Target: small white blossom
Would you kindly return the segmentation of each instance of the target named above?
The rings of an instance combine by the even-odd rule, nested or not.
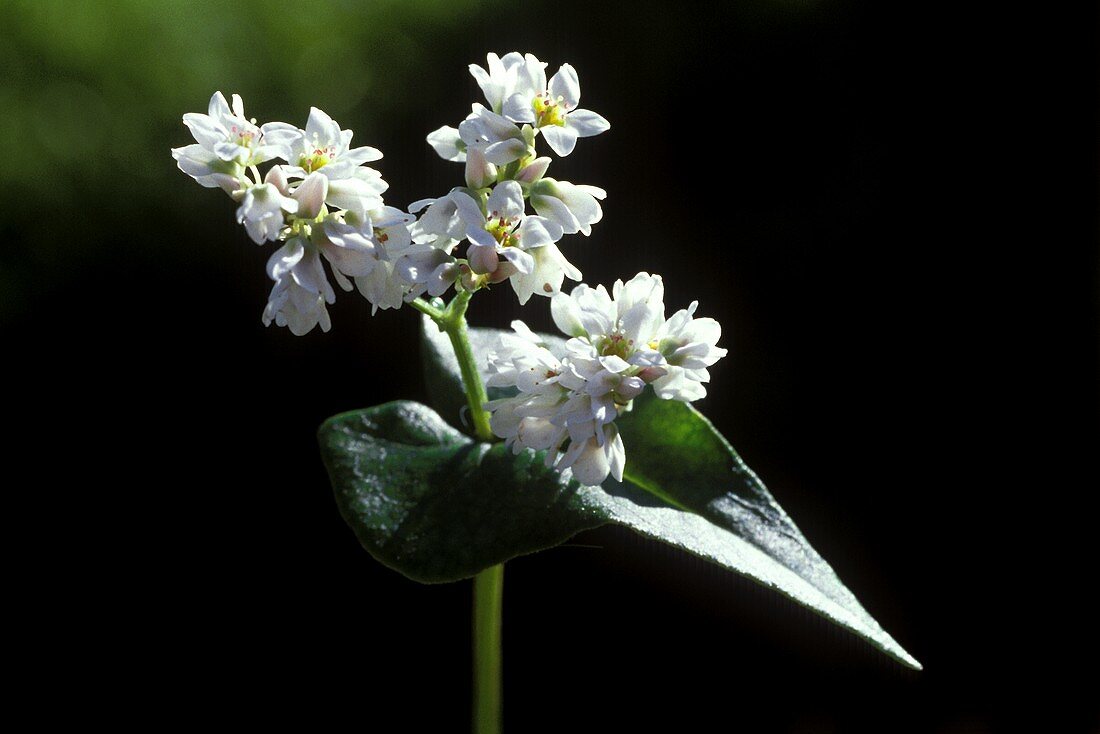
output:
[[[544,217],[526,216],[522,188],[517,182],[509,180],[497,184],[485,203],[484,210],[468,195],[457,193],[453,196],[458,215],[466,226],[465,234],[470,243],[467,256],[471,270],[479,274],[493,273],[497,269],[501,258],[512,264],[519,273],[531,274],[536,266],[531,251],[556,242],[563,234],[560,226]]]
[[[172,150],[172,154],[180,169],[205,187],[219,187],[229,193],[241,188],[244,167],[260,164],[276,156],[279,148],[264,141],[261,129],[244,115],[243,102],[239,94],[232,95],[232,109],[220,91],[211,96],[207,114],[188,113],[183,116],[183,122],[189,128],[197,143]]]
[[[575,478],[583,484],[599,484],[610,475],[621,481],[626,451],[614,421],[650,383],[660,398],[690,401],[704,396],[709,367],[727,353],[716,346],[721,330],[714,318],[694,318],[697,302],[665,320],[661,276],[640,273],[628,282],[616,281],[610,293],[602,286],[578,285],[570,295],[558,294],[551,301],[553,321],[570,337],[561,354],[551,352],[522,322],[512,322],[516,334],[503,336],[500,349],[490,354],[487,386],[516,388],[517,396],[488,402],[492,428],[516,453],[525,448],[548,451],[546,462],[560,469],[571,468]]]
[[[555,243],[549,243],[530,252],[534,265],[530,273],[517,272],[511,275],[509,281],[521,305],[525,305],[532,295],[551,297],[559,293],[565,277],[578,281],[583,277],[581,271],[568,261]]]
[[[523,65],[517,69],[516,93],[507,98],[502,108],[502,115],[516,123],[529,123],[541,131],[549,146],[559,155],[564,157],[571,153],[579,137],[590,137],[608,130],[611,124],[596,112],[578,108],[580,97],[580,87],[577,73],[570,64],[563,64],[550,80],[546,82],[545,65],[531,54],[527,54]]]
[[[626,462],[625,447],[617,428],[613,423],[600,428],[597,434],[582,441],[572,442],[557,465],[557,469],[571,468],[573,477],[581,484],[593,486],[602,484],[610,475],[621,483]]]
[[[373,265],[367,272],[354,278],[356,288],[372,305],[372,314],[381,309],[397,309],[404,303],[409,287],[396,273],[396,264],[412,245],[408,224],[413,218],[393,207],[384,207],[370,211],[371,237],[374,248],[372,255]]]
[[[517,52],[509,52],[502,58],[494,53],[487,54],[487,70],[475,64],[469,64],[469,70],[485,95],[487,101],[494,112],[500,113],[504,101],[516,91],[517,73],[524,63],[524,56]]]
[[[516,453],[526,448],[547,451],[546,463],[559,469],[572,468],[574,477],[583,484],[598,485],[610,474],[621,481],[625,458],[623,444],[613,423],[618,414],[618,406],[627,404],[645,387],[641,379],[626,374],[630,367],[624,361],[600,357],[590,345],[576,339],[570,341],[560,359],[539,341],[522,322],[512,322],[516,335],[503,335],[500,349],[489,355],[489,376],[485,384],[491,387],[516,387],[518,396],[488,402],[491,429]]]
[[[561,226],[566,234],[582,233],[587,236],[591,234],[592,225],[602,220],[603,213],[599,201],[606,198],[606,191],[598,187],[573,184],[567,181],[560,181],[550,178],[541,178],[530,186],[529,193],[532,206],[538,214],[556,222]]]
[[[692,302],[688,308],[678,311],[661,326],[655,337],[659,350],[665,358],[667,374],[653,381],[653,387],[659,397],[690,402],[705,397],[706,389],[702,383],[709,381],[709,368],[727,354],[727,350],[715,346],[721,335],[721,325],[712,318],[693,318],[698,302]]]
[[[267,268],[269,275],[275,282],[262,318],[264,325],[269,326],[273,321],[280,326],[286,326],[295,335],[300,336],[310,332],[317,324],[326,332],[332,327],[326,305],[335,302],[335,293],[327,280],[318,250],[303,238],[293,237],[270,257]]]
[[[459,278],[460,272],[455,258],[450,254],[449,249],[442,249],[427,243],[415,243],[405,250],[395,263],[394,273],[408,285],[408,297],[415,297],[426,293],[431,296],[441,296]]]
[[[280,157],[288,161],[285,172],[288,178],[305,178],[316,171],[329,179],[325,204],[352,211],[362,216],[372,209],[383,206],[382,194],[389,187],[379,172],[362,164],[382,158],[381,152],[370,146],[351,148],[352,130],[340,130],[339,125],[320,109],[313,107],[304,130],[283,122],[269,123],[262,126],[265,141],[278,149]]]
[[[277,239],[285,226],[285,215],[297,213],[300,203],[295,199],[284,194],[285,188],[281,186],[277,166],[269,174],[265,183],[248,187],[241,193],[240,205],[237,211],[237,222],[244,225],[250,238],[258,244]]]

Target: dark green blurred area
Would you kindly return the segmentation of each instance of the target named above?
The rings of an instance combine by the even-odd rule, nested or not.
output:
[[[0,169],[0,183],[9,193],[0,252],[0,320],[14,317],[45,281],[74,277],[89,259],[179,257],[158,247],[158,241],[175,241],[183,224],[228,209],[229,202],[197,189],[180,199],[186,181],[169,156],[169,148],[193,142],[179,119],[185,111],[203,111],[213,90],[243,93],[248,115],[304,123],[310,105],[321,106],[347,127],[366,132],[387,125],[397,134],[392,117],[416,113],[408,90],[427,74],[434,57],[423,49],[441,45],[440,36],[452,36],[471,9],[486,5],[468,0],[429,0],[417,2],[302,2],[243,0],[236,2],[145,0],[49,0],[5,2],[0,48],[0,138],[19,153]],[[188,254],[212,253],[234,235],[222,217],[223,238],[196,238]],[[462,64],[454,64],[452,78],[462,78]]]
[[[466,0],[290,2],[286,0],[244,0],[237,2],[158,0],[12,0],[5,4],[0,39],[0,135],[17,153],[0,168],[0,183],[9,191],[7,213],[0,225],[0,325],[17,319],[36,298],[65,285],[93,259],[99,267],[118,260],[206,259],[213,270],[225,268],[224,246],[244,247],[244,236],[232,227],[228,201],[189,185],[168,156],[170,148],[193,142],[179,119],[186,111],[204,111],[212,91],[241,92],[248,116],[304,124],[310,105],[318,106],[388,155],[381,165],[397,206],[450,189],[461,173],[431,156],[422,136],[440,124],[456,124],[478,94],[464,67],[491,49],[527,48],[556,57],[563,50],[590,57],[588,76],[607,63],[599,44],[609,16],[615,19],[616,48],[632,48],[627,39],[645,39],[645,52],[630,58],[632,82],[617,96],[674,87],[677,73],[699,53],[691,44],[698,17],[652,4],[633,5],[621,15],[608,8],[589,25],[582,4],[509,4]],[[729,11],[743,24],[780,28],[820,14],[819,2],[756,0]],[[598,70],[618,81],[622,69]],[[617,100],[604,95],[604,109]],[[438,190],[425,190],[426,177]]]

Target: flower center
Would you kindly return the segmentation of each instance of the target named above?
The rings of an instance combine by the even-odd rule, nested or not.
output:
[[[516,218],[509,219],[499,215],[498,212],[493,212],[491,217],[486,223],[485,228],[497,241],[501,247],[518,246],[519,235],[512,231],[516,224]]]
[[[307,174],[316,171],[329,163],[334,156],[334,151],[332,146],[328,146],[323,148],[319,147],[314,148],[312,152],[304,154],[299,159],[298,165],[305,170]]]
[[[251,148],[254,139],[257,135],[257,131],[254,127],[239,125],[232,125],[230,131],[235,143],[246,148]]]
[[[553,98],[548,91],[544,91],[534,97],[533,106],[536,118],[536,127],[542,127],[551,125],[564,126],[566,113],[563,97]]]
[[[614,334],[601,337],[598,339],[596,345],[598,353],[602,356],[617,356],[625,360],[634,350],[634,344],[633,340],[629,340],[620,334]]]

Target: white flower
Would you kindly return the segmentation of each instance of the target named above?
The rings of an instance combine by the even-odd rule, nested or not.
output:
[[[524,65],[524,58],[519,52],[509,52],[502,59],[494,53],[487,53],[488,71],[475,64],[469,64],[469,71],[479,85],[493,111],[500,113],[504,101],[515,91],[518,69]]]
[[[466,160],[466,144],[461,138],[458,129],[450,126],[442,126],[427,136],[427,141],[440,157],[446,160],[454,162],[462,162]]]
[[[720,324],[712,318],[693,318],[698,302],[678,312],[666,321],[664,317],[663,284],[660,276],[640,273],[626,283],[617,280],[610,295],[601,285],[593,289],[581,283],[570,295],[558,294],[551,302],[552,318],[560,330],[591,345],[601,357],[615,356],[630,365],[633,374],[652,384],[658,397],[689,402],[704,397],[707,393],[702,383],[709,381],[708,368],[727,354],[727,350],[715,346],[721,334]]]
[[[517,123],[529,123],[540,130],[553,150],[562,157],[570,154],[574,148],[578,137],[594,136],[609,129],[610,125],[606,119],[594,112],[577,108],[580,98],[580,86],[576,71],[568,64],[563,64],[547,84],[544,64],[531,54],[527,54],[523,65],[517,69],[516,93],[507,98],[502,108],[502,115]]]
[[[458,197],[470,198],[459,189],[455,189],[443,197],[422,199],[409,205],[409,212],[415,214],[425,210],[414,226],[412,232],[414,243],[429,243],[441,238],[455,243],[465,237],[466,226],[458,213]],[[440,242],[440,249],[450,249]]]
[[[617,280],[610,295],[602,284],[593,289],[584,284],[577,286],[570,295],[558,294],[551,301],[552,318],[559,329],[570,336],[578,337],[592,345],[600,356],[616,356],[634,367],[663,366],[665,359],[658,350],[657,334],[664,321],[663,282],[660,276],[640,273],[625,284]]]
[[[262,318],[264,325],[268,326],[274,321],[277,325],[288,327],[293,334],[299,336],[306,334],[319,324],[326,333],[332,326],[325,304],[335,302],[335,294],[325,275],[318,250],[303,238],[293,237],[270,257],[267,267],[268,274],[275,282]]]
[[[409,286],[396,272],[396,263],[407,251],[412,244],[408,224],[414,218],[393,207],[383,207],[369,212],[370,235],[373,246],[370,266],[354,278],[356,288],[372,305],[372,314],[381,309],[398,309],[404,302]]]
[[[499,257],[512,264],[519,273],[530,274],[535,270],[535,262],[530,251],[556,242],[563,234],[561,227],[548,219],[538,216],[525,216],[523,194],[520,184],[508,179],[497,185],[487,199],[484,210],[468,195],[456,191],[454,198],[458,215],[466,226],[465,234],[470,243],[467,256],[471,270],[479,274],[492,273],[498,269]]]
[[[442,295],[456,281],[460,274],[455,258],[450,254],[449,249],[442,249],[426,243],[415,243],[405,250],[395,262],[394,273],[408,285],[407,298],[415,297],[426,293],[433,297]]]
[[[472,111],[457,129],[449,126],[442,126],[427,136],[427,141],[442,159],[458,162],[467,161],[470,149],[479,148],[485,160],[495,165],[504,165],[518,159],[528,152],[531,142],[514,123],[475,102],[472,106]]]
[[[573,441],[557,464],[557,469],[571,468],[573,477],[581,484],[593,486],[601,484],[606,480],[609,474],[621,483],[626,460],[624,444],[615,425],[610,424],[601,427],[597,434],[582,441]]]
[[[550,243],[530,251],[535,265],[530,273],[515,272],[509,279],[520,304],[524,306],[533,294],[551,297],[559,293],[565,277],[578,282],[583,276],[581,272],[565,258],[556,244]]]
[[[429,141],[441,156],[457,159],[452,153],[452,147],[456,152],[461,148],[460,154],[466,163],[465,177],[468,186],[474,190],[490,186],[497,179],[497,166],[503,166],[527,154],[530,146],[520,129],[512,122],[475,103],[471,114],[458,127],[459,142],[442,139],[442,129],[429,136]]]
[[[618,406],[626,404],[645,387],[639,378],[625,374],[629,366],[621,360],[598,357],[591,346],[576,339],[567,344],[564,355],[560,358],[540,343],[523,322],[512,322],[517,335],[503,335],[500,348],[489,355],[489,376],[485,384],[490,387],[516,387],[519,395],[489,402],[486,407],[492,412],[490,424],[495,434],[502,437],[515,454],[526,448],[547,451],[546,463],[561,470],[572,466],[574,477],[583,484],[599,485],[611,474],[621,481],[626,454],[613,422],[618,415]]]
[[[196,140],[195,144],[173,149],[172,154],[180,169],[205,187],[219,187],[229,193],[241,188],[244,167],[257,165],[278,155],[278,148],[264,141],[261,128],[244,116],[243,101],[239,95],[234,93],[232,109],[220,91],[211,96],[207,114],[188,113],[183,116],[183,120]]]
[[[655,337],[660,352],[665,357],[667,374],[653,381],[653,387],[659,397],[690,402],[706,396],[706,390],[702,383],[709,381],[709,373],[707,369],[727,354],[727,350],[715,346],[721,335],[721,325],[712,318],[692,318],[699,302],[692,302],[688,308],[678,311],[661,326]]]
[[[606,191],[597,187],[585,185],[576,185],[566,181],[557,181],[551,178],[541,178],[530,186],[529,193],[531,204],[537,213],[558,223],[567,235],[580,232],[587,236],[591,234],[591,226],[602,219],[603,213],[598,200],[606,199]]]
[[[305,130],[280,122],[266,124],[262,127],[265,143],[277,147],[280,156],[287,160],[286,175],[290,178],[305,178],[316,171],[329,179],[325,202],[331,206],[351,210],[364,217],[369,210],[382,206],[381,194],[389,187],[378,172],[362,164],[382,158],[382,152],[368,146],[351,148],[352,130],[344,130],[324,112],[315,107],[311,109]]]
[[[237,210],[237,221],[245,226],[247,232],[251,239],[258,244],[278,238],[285,224],[285,214],[293,214],[298,211],[299,203],[296,199],[286,196],[280,184],[277,167],[270,170],[265,183],[248,187],[241,194],[240,205]]]

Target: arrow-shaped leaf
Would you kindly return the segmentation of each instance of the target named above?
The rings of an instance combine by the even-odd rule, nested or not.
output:
[[[515,457],[501,445],[476,444],[422,404],[400,402],[339,415],[326,422],[320,430],[322,452],[342,512],[366,549],[382,562],[416,580],[430,582],[458,580],[513,557],[556,545],[582,530],[609,523],[622,525],[690,552],[773,588],[864,638],[905,665],[922,667],[870,617],[825,561],[819,556],[764,486],[707,419],[689,405],[647,395],[635,400],[633,410],[617,419],[629,457],[623,484],[610,479],[601,487],[584,487],[544,466],[540,457],[528,451]],[[424,324],[424,356],[433,402],[457,424],[464,401],[458,367],[446,338],[428,321]],[[500,331],[471,329],[471,343],[484,369],[485,354],[496,346]],[[551,350],[560,346],[561,339],[546,338]]]

